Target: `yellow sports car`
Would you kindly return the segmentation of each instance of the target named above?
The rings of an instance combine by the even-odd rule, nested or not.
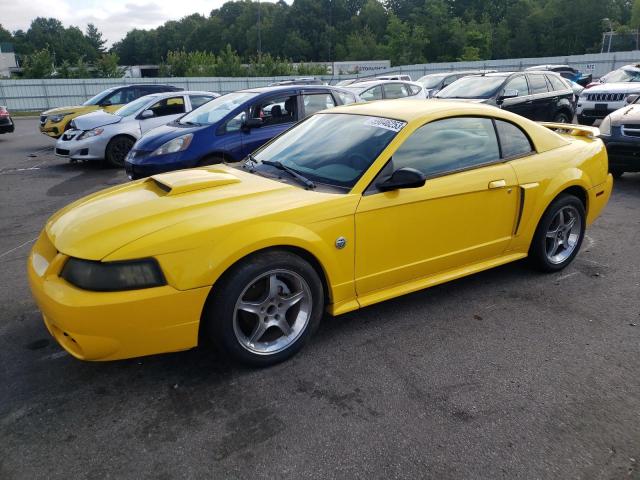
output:
[[[313,115],[280,135],[242,162],[167,173],[108,189],[72,203],[51,217],[34,246],[27,264],[31,288],[51,334],[75,357],[88,360],[110,360],[193,348],[201,339],[210,338],[238,361],[262,367],[289,358],[309,339],[325,312],[335,315],[527,257],[541,270],[553,272],[566,267],[579,251],[587,226],[601,213],[612,191],[606,152],[593,127],[537,123],[490,106],[433,100],[390,100],[335,108]],[[239,113],[231,110],[229,120],[235,122]]]
[[[40,132],[53,138],[59,138],[67,130],[72,119],[79,116],[101,109],[108,112],[112,112],[118,109],[123,105],[148,94],[183,90],[180,88],[169,85],[157,84],[138,84],[134,85],[121,86],[110,88],[99,93],[82,104],[82,105],[54,108],[41,113],[40,118]]]

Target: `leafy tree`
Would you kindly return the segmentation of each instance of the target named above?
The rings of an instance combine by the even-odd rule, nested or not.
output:
[[[47,78],[51,76],[53,72],[53,59],[51,53],[46,49],[41,49],[26,57],[23,63],[23,76],[26,78]]]
[[[103,54],[100,58],[95,65],[98,76],[102,78],[118,78],[122,76],[122,72],[120,67],[118,66],[119,60],[117,54],[113,53]]]
[[[102,34],[93,23],[88,23],[85,34],[88,42],[97,54],[102,54],[106,52],[105,46],[106,40],[102,39]]]

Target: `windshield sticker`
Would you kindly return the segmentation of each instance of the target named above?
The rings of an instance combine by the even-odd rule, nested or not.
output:
[[[384,118],[374,117],[376,118],[371,118],[366,121],[365,125],[374,127],[381,128],[395,132],[399,132],[406,124],[406,122],[400,121]]]

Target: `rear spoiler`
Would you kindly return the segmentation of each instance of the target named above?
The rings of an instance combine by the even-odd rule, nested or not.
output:
[[[574,136],[581,136],[591,138],[596,138],[600,136],[600,132],[599,128],[595,127],[587,126],[583,125],[562,123],[546,122],[538,122],[543,126],[549,129],[554,130],[558,130],[562,133]]]

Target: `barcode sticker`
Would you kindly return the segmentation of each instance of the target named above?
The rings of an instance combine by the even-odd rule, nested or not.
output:
[[[365,125],[380,128],[386,129],[391,131],[398,132],[406,125],[406,122],[384,118],[374,117],[376,118],[369,118],[365,123]]]

